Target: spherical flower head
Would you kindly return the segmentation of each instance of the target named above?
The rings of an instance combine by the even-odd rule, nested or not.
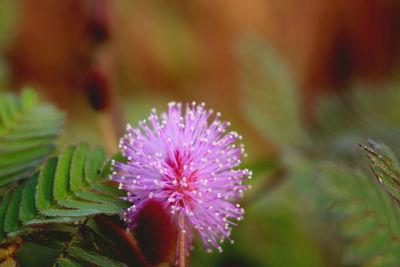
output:
[[[128,196],[124,198],[134,204],[124,212],[124,218],[128,223],[128,227],[131,231],[135,226],[138,212],[147,200],[154,198],[162,202],[183,233],[189,232],[189,237],[193,228],[197,230],[207,250],[211,249],[210,244],[221,251],[218,241],[222,242],[226,238],[230,240],[231,225],[236,225],[234,220],[241,221],[244,211],[240,206],[234,202],[249,186],[241,184],[252,176],[250,170],[235,169],[241,162],[241,158],[245,156],[243,145],[238,145],[233,144],[242,137],[235,132],[225,132],[230,123],[226,121],[220,121],[220,112],[211,120],[212,110],[204,110],[204,103],[196,105],[193,101],[192,105],[186,104],[186,109],[184,113],[181,103],[170,102],[168,112],[163,112],[159,118],[154,108],[150,114],[148,121],[141,121],[137,129],[127,125],[127,134],[120,140],[120,147],[124,156],[129,160],[125,163],[113,162],[114,171],[111,179],[118,182],[120,188],[128,191]]]

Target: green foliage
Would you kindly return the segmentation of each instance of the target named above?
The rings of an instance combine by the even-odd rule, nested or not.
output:
[[[399,81],[394,81],[394,85],[390,84],[381,85],[379,89],[370,87],[365,84],[354,85],[352,89],[339,96],[329,96],[319,103],[317,115],[318,117],[318,126],[323,132],[339,134],[345,132],[353,132],[364,135],[374,133],[387,133],[387,127],[393,127],[397,128],[400,121],[399,109],[400,95],[397,85]],[[375,127],[372,127],[371,122],[375,122]],[[368,133],[365,132],[367,129]]]
[[[362,146],[367,152],[367,155],[371,162],[371,168],[373,171],[380,184],[382,184],[384,188],[390,196],[400,203],[400,168],[398,160],[392,151],[387,145],[370,140],[369,141],[370,147]]]
[[[386,145],[370,142],[370,147],[365,147],[378,182],[366,176],[362,171],[343,166],[323,166],[318,184],[320,190],[315,190],[313,175],[316,166],[332,158],[350,162],[359,162],[362,156],[357,145],[368,138],[381,139],[396,145],[393,150],[400,149],[400,92],[398,88],[398,80],[372,87],[365,84],[352,85],[352,89],[335,95],[330,95],[321,100],[316,108],[315,124],[307,128],[301,126],[299,98],[296,86],[278,58],[263,41],[247,39],[240,44],[239,51],[241,98],[247,116],[253,124],[270,138],[277,142],[280,148],[291,148],[289,152],[280,155],[281,163],[291,176],[295,191],[301,194],[304,216],[316,215],[306,212],[311,203],[316,204],[329,202],[331,215],[336,229],[348,244],[344,257],[344,262],[350,264],[360,264],[368,266],[398,266],[400,262],[398,252],[400,248],[400,223],[398,203],[393,201],[389,195],[400,203],[400,165],[393,152]],[[306,145],[307,150],[296,149],[298,144]],[[263,224],[269,224],[269,220],[263,220]],[[283,240],[284,236],[280,235],[278,240]],[[385,194],[384,189],[390,194]]]
[[[280,59],[263,41],[251,38],[243,39],[239,46],[238,57],[240,68],[239,78],[243,104],[243,110],[253,124],[270,138],[284,146],[296,144],[305,136],[301,125],[299,99],[298,93],[295,83]]]
[[[36,94],[31,90],[25,90],[20,97],[10,94],[0,94],[0,188],[3,197],[0,206],[0,236],[1,242],[6,242],[16,236],[26,234],[25,240],[34,242],[61,251],[60,255],[57,259],[55,265],[60,266],[84,266],[88,265],[109,266],[127,266],[115,260],[119,253],[114,244],[107,241],[86,225],[89,216],[100,214],[119,214],[130,204],[116,197],[125,195],[122,191],[114,187],[107,178],[111,172],[111,162],[113,158],[123,161],[122,157],[118,154],[107,160],[104,151],[98,147],[91,150],[87,143],[81,143],[76,146],[67,146],[58,157],[48,157],[55,149],[54,141],[61,129],[63,123],[64,115],[52,106],[38,103]],[[45,230],[52,225],[61,225],[60,229],[53,231]],[[80,225],[71,227],[67,225]]]
[[[39,225],[50,223],[80,223],[88,216],[98,214],[119,214],[130,205],[117,197],[122,196],[123,192],[109,185],[108,176],[111,171],[111,159],[106,161],[104,150],[97,148],[90,150],[86,143],[82,143],[76,146],[67,146],[59,157],[51,158],[42,166],[41,170],[28,179],[24,180],[4,197],[0,207],[0,238],[15,236],[22,233],[31,231]],[[115,157],[121,157],[118,153]]]
[[[381,189],[374,180],[364,174],[361,170],[357,170],[341,165],[325,165],[321,168],[318,182],[319,186],[330,198],[330,214],[335,223],[336,229],[348,242],[344,257],[344,262],[348,264],[362,264],[365,266],[397,266],[400,262],[400,255],[398,252],[400,248],[400,227],[399,208]]]
[[[327,155],[326,150],[331,155],[342,160],[359,154],[357,144],[358,144],[369,138],[383,140],[395,144],[400,148],[400,111],[400,90],[398,90],[398,81],[382,85],[378,88],[372,88],[364,84],[355,85],[352,89],[342,93],[341,95],[334,95],[326,97],[319,102],[316,111],[316,125],[310,131],[316,153],[323,155]]]
[[[0,190],[4,191],[9,185],[12,185],[19,180],[30,175],[36,168],[46,160],[50,153],[54,151],[55,147],[53,143],[60,132],[63,121],[64,115],[53,106],[38,103],[36,94],[30,89],[24,90],[19,98],[11,94],[0,94]]]
[[[37,232],[28,236],[25,241],[32,242],[60,251],[59,255],[55,261],[54,266],[86,266],[88,265],[118,267],[128,266],[127,265],[116,260],[119,254],[119,251],[115,245],[103,237],[86,224],[83,224],[78,227],[70,227],[70,229],[60,229]]]

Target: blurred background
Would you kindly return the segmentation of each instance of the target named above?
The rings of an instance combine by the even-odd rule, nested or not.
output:
[[[191,259],[191,266],[311,266],[337,266],[356,264],[343,257],[346,241],[336,235],[323,211],[319,207],[320,198],[312,180],[315,161],[339,159],[354,163],[362,157],[357,145],[368,137],[380,138],[392,144],[400,143],[400,95],[398,82],[400,47],[400,2],[396,0],[249,0],[245,1],[173,0],[1,0],[0,5],[0,90],[20,91],[25,84],[34,87],[45,100],[52,102],[67,112],[68,120],[59,145],[85,140],[94,145],[105,145],[111,154],[116,148],[113,143],[124,131],[126,121],[136,125],[137,121],[146,117],[153,106],[163,111],[168,101],[205,101],[208,107],[222,112],[224,118],[231,121],[234,129],[242,134],[249,156],[243,164],[254,170],[253,189],[243,201],[246,208],[245,220],[233,232],[235,245],[224,244],[224,253],[205,254],[204,248],[197,243]],[[39,266],[39,261],[22,254],[21,263]]]

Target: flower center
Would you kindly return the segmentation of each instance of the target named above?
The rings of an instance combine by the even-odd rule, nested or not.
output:
[[[198,188],[194,182],[198,180],[197,177],[197,170],[193,170],[191,164],[192,160],[190,154],[184,156],[179,150],[175,150],[174,158],[168,158],[166,161],[167,165],[171,168],[172,172],[167,177],[171,184],[169,188],[170,192],[177,192],[181,199],[191,198],[191,193]]]

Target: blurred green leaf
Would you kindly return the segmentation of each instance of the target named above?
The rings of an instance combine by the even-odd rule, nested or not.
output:
[[[343,257],[344,262],[348,264],[375,264],[382,261],[382,256],[385,255],[385,266],[396,266],[400,261],[400,255],[392,249],[399,247],[400,225],[399,208],[383,191],[374,180],[367,176],[360,170],[353,169],[344,165],[325,164],[321,167],[319,178],[317,181],[320,187],[331,200],[331,206],[330,210],[331,218],[335,221],[337,231],[349,241]]]
[[[12,94],[4,93],[0,94],[0,189],[5,188],[17,181],[29,175],[42,163],[46,160],[50,153],[54,151],[55,147],[53,143],[60,132],[64,116],[62,113],[52,106],[37,103],[37,97],[34,91],[30,89],[25,89],[19,98]]]
[[[304,134],[301,122],[298,91],[292,77],[279,58],[268,46],[266,42],[253,38],[246,38],[241,41],[238,46],[238,58],[240,69],[239,73],[240,85],[242,97],[240,98],[243,104],[243,109],[250,120],[255,126],[269,137],[280,144],[286,146],[297,144],[301,141],[304,142]]]
[[[321,99],[318,103],[316,110],[316,120],[315,125],[309,130],[314,146],[314,150],[317,155],[343,160],[349,160],[358,162],[361,158],[357,144],[364,142],[368,137],[377,140],[384,140],[400,148],[400,108],[400,91],[398,87],[399,80],[385,82],[374,87],[364,83],[360,83],[352,85],[351,90],[347,90],[339,95],[329,95]]]

